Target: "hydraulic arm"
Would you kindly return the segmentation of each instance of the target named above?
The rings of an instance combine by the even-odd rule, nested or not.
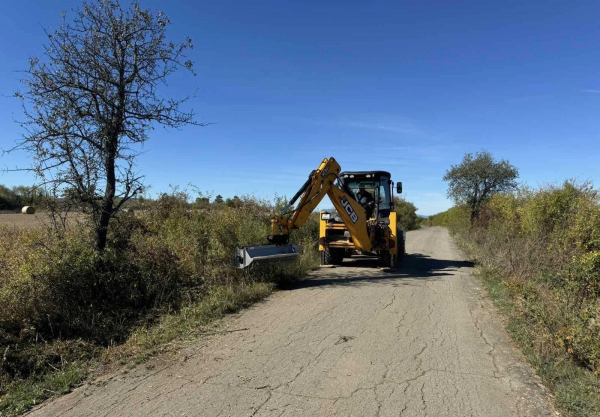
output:
[[[335,159],[331,157],[322,161],[318,168],[311,173],[307,181],[289,203],[282,213],[271,220],[272,231],[268,238],[269,242],[276,244],[284,244],[288,243],[291,230],[300,228],[308,219],[310,215],[327,194],[348,229],[357,247],[367,252],[371,250],[372,243],[367,230],[367,216],[364,208],[356,201],[351,193],[341,188],[334,183],[338,178],[341,168]],[[294,205],[298,198],[301,198],[295,209],[290,212],[290,208]]]
[[[327,194],[352,237],[355,245],[359,249],[366,252],[371,251],[373,242],[369,236],[367,225],[367,214],[365,210],[354,198],[351,192],[335,184],[341,169],[335,158],[324,158],[318,168],[311,173],[307,181],[295,195],[281,214],[271,219],[271,233],[267,238],[271,245],[261,245],[242,248],[238,248],[236,252],[236,265],[243,268],[248,266],[254,261],[276,261],[292,259],[298,255],[299,246],[289,243],[289,236],[291,231],[300,227],[307,221],[310,215]]]

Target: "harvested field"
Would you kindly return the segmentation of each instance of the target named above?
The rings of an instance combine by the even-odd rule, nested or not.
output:
[[[36,214],[30,215],[18,213],[0,213],[0,226],[13,226],[31,228],[42,227],[50,224],[50,217],[48,213],[44,212],[36,212]],[[70,214],[70,221],[74,222],[83,219],[82,215],[78,213]]]

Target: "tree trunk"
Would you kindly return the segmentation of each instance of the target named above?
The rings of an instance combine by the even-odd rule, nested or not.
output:
[[[472,205],[471,208],[470,221],[472,227],[478,215],[478,209],[476,205]]]
[[[105,250],[106,245],[109,223],[114,211],[114,199],[116,191],[116,183],[115,164],[119,143],[119,135],[122,130],[123,126],[125,102],[125,91],[124,68],[122,65],[119,69],[119,88],[118,101],[116,111],[116,118],[113,123],[108,129],[105,164],[106,176],[106,183],[105,194],[103,199],[102,210],[96,232],[96,250],[101,253]],[[125,62],[125,51],[121,49],[121,63]]]
[[[479,203],[479,181],[476,181],[475,184],[474,191],[474,195],[471,201],[471,211],[470,220],[471,228],[474,224],[475,220],[476,219],[478,215]]]
[[[112,204],[105,201],[103,204],[103,210],[100,216],[99,221],[96,227],[96,239],[95,246],[97,251],[101,253],[103,252],[106,246],[107,237],[108,231],[108,226],[110,221],[111,215]],[[107,187],[107,194],[108,192],[108,185]]]
[[[103,252],[106,246],[109,223],[113,213],[114,205],[114,199],[116,188],[115,162],[117,147],[117,138],[115,134],[114,137],[110,139],[107,149],[107,153],[105,162],[106,176],[106,185],[104,197],[102,203],[102,211],[100,214],[99,220],[96,226],[96,239],[95,246],[97,251],[101,253]]]

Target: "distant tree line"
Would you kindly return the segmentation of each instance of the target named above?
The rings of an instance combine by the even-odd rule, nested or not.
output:
[[[24,206],[40,206],[44,205],[48,198],[48,195],[45,190],[34,186],[25,186],[21,185],[10,188],[0,184],[0,210],[18,211]]]
[[[18,211],[24,206],[30,205],[39,209],[46,207],[51,200],[59,201],[64,206],[69,204],[70,197],[68,191],[54,199],[43,189],[32,186],[15,186],[11,188],[0,184],[0,210],[11,211]],[[244,197],[234,196],[230,198],[225,198],[219,194],[214,197],[202,194],[192,200],[184,191],[180,200],[187,201],[190,209],[202,209],[227,207],[232,208],[241,208],[251,201],[254,205],[255,200]],[[417,209],[414,204],[398,197],[394,197],[394,206],[398,216],[399,227],[406,231],[419,229],[421,220],[416,213]],[[141,196],[128,200],[125,206],[134,210],[151,208],[160,199],[170,195],[162,192],[157,199]],[[278,196],[273,207],[276,212],[280,212],[287,204],[287,199]],[[180,193],[175,192],[178,196]]]
[[[231,198],[225,198],[219,194],[214,197],[199,192],[199,194],[195,199],[190,197],[187,191],[174,190],[172,193],[162,193],[155,199],[147,197],[141,196],[132,199],[127,202],[126,207],[136,209],[140,209],[149,208],[160,200],[168,198],[171,195],[176,195],[179,201],[186,201],[188,208],[193,209],[222,208],[222,207],[239,208],[249,204],[255,204],[257,200],[253,197],[246,196],[240,197],[236,195]],[[276,209],[281,204],[279,197],[275,203]],[[269,202],[264,201],[265,206],[270,206]]]
[[[61,207],[66,205],[72,203],[71,190],[67,189],[54,198],[45,189],[34,186],[26,186],[22,185],[10,187],[0,184],[0,210],[9,211],[20,211],[23,206],[33,206],[37,208],[43,208],[47,206],[50,201],[57,201]],[[190,200],[186,197],[190,208],[228,207],[233,208],[238,208],[244,206],[250,197],[243,197],[241,198],[236,195],[231,198],[225,198],[220,194],[214,197],[202,194],[194,200]],[[126,204],[127,208],[140,209],[154,205],[159,198],[169,195],[167,193],[161,193],[157,199],[141,196],[129,200]]]

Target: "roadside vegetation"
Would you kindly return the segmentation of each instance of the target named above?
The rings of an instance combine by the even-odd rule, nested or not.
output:
[[[519,187],[514,192],[493,194],[480,205],[473,217],[473,205],[462,204],[430,217],[424,224],[448,227],[466,251],[476,260],[482,281],[488,289],[491,297],[508,318],[507,329],[533,365],[546,386],[553,391],[558,406],[569,416],[600,416],[600,206],[599,191],[590,184],[568,181],[559,186],[547,186],[537,189]]]
[[[95,230],[82,224],[69,226],[61,233],[42,228],[30,229],[0,226],[0,304],[3,310],[0,321],[0,415],[9,415],[24,411],[48,397],[66,392],[104,363],[130,359],[141,360],[164,348],[167,343],[198,334],[205,325],[227,313],[234,312],[268,295],[276,285],[303,276],[318,265],[318,220],[313,217],[291,237],[304,248],[298,262],[240,271],[232,265],[235,246],[265,242],[274,208],[270,203],[250,198],[238,198],[235,208],[220,203],[199,207],[183,191],[163,195],[156,201],[146,200],[144,209],[132,213],[124,212],[112,221],[106,247],[101,255],[95,250]]]
[[[414,204],[402,198],[395,196],[394,199],[394,210],[397,214],[398,229],[405,231],[409,231],[419,229],[421,226],[421,218],[416,214],[417,208]]]

